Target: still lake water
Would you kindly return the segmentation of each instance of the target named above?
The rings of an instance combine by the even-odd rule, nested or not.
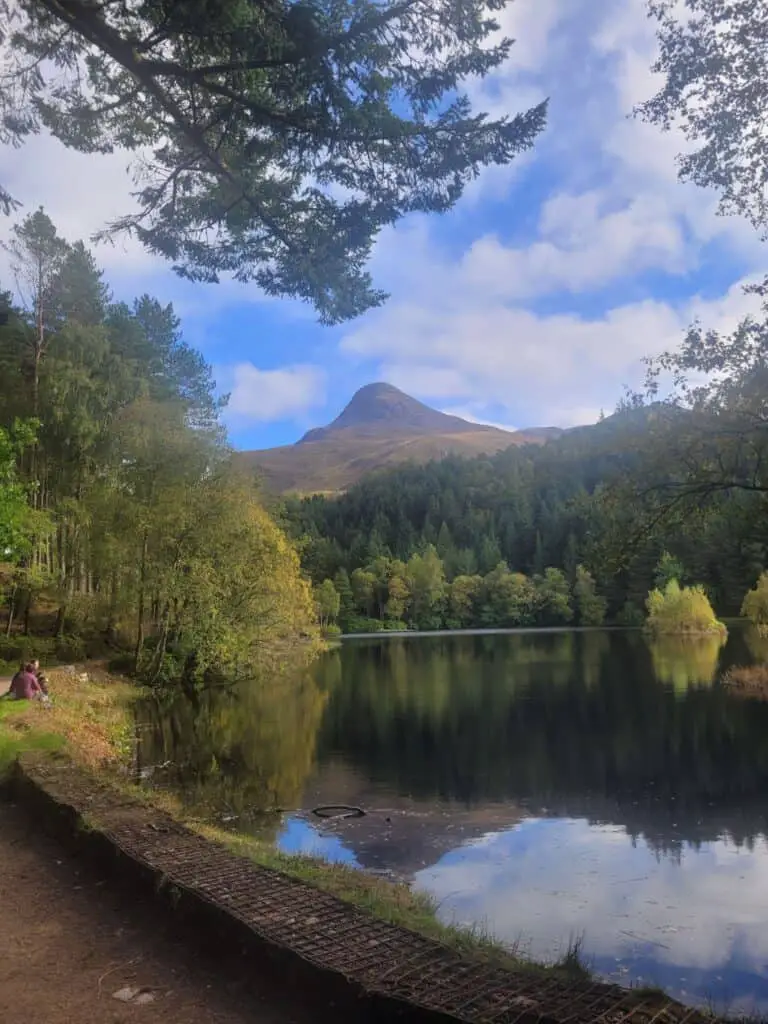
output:
[[[187,703],[145,708],[140,755],[145,768],[170,761],[152,780],[178,789],[190,806],[233,827],[270,838],[286,851],[310,853],[403,879],[435,896],[444,920],[478,925],[538,958],[554,959],[579,937],[587,962],[601,976],[622,983],[657,984],[687,1002],[713,1005],[718,1011],[768,1012],[768,702],[731,696],[717,682],[725,666],[768,659],[768,642],[737,629],[724,648],[715,640],[647,642],[640,633],[601,631],[393,638],[346,641],[310,668]],[[359,805],[368,813],[360,819],[320,821],[310,810],[323,802]]]

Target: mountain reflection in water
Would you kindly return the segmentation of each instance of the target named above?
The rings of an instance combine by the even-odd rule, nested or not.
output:
[[[237,828],[273,836],[284,850],[308,852],[410,880],[435,895],[444,919],[477,924],[541,957],[556,957],[573,938],[581,935],[586,958],[601,975],[626,983],[660,984],[685,1000],[765,1013],[768,1002],[768,702],[733,698],[717,684],[725,666],[768,657],[761,638],[735,631],[727,642],[666,639],[650,645],[639,633],[597,631],[350,641],[325,655],[318,663],[188,704],[145,708],[141,756],[146,764],[173,762],[162,778],[199,811],[236,817]],[[321,822],[306,812],[319,803],[350,803],[367,808],[366,818]]]

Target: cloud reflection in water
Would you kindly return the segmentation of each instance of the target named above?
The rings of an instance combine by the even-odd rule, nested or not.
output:
[[[585,956],[600,973],[626,983],[660,984],[687,999],[713,1003],[718,1007],[768,1010],[768,844],[760,838],[751,850],[723,839],[704,844],[697,850],[686,844],[679,859],[654,853],[644,842],[633,843],[621,827],[593,826],[582,819],[528,819],[512,830],[490,834],[454,850],[416,875],[415,884],[436,896],[444,920],[485,925],[496,937],[511,943],[519,942],[533,957],[555,959],[575,936],[583,936]]]

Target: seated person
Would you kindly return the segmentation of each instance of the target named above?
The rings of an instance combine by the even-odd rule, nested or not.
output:
[[[34,664],[30,662],[22,666],[20,670],[13,677],[9,694],[11,698],[19,700],[24,699],[39,699],[43,696],[43,692],[41,688],[34,670]]]

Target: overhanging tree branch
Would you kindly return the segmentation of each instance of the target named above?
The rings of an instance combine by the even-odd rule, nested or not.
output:
[[[503,7],[503,0],[356,0],[353,9],[332,3],[183,5],[161,0],[95,4],[84,0],[13,0],[20,27],[11,36],[11,53],[22,88],[0,95],[1,130],[18,143],[44,125],[69,146],[88,152],[110,152],[118,148],[153,153],[140,167],[147,185],[136,195],[144,212],[117,219],[113,229],[134,229],[147,247],[174,260],[177,271],[195,279],[216,280],[222,272],[258,282],[267,292],[312,301],[325,322],[339,322],[382,302],[384,295],[374,289],[365,268],[377,232],[410,212],[445,212],[484,166],[506,164],[532,145],[546,122],[546,101],[519,116],[494,120],[473,111],[460,86],[468,76],[483,77],[507,59],[509,40],[488,41],[496,27],[488,12]],[[32,74],[23,69],[48,52],[61,75],[50,75],[46,61]],[[171,205],[156,202],[169,180],[175,192]],[[0,17],[13,1],[0,0]]]

